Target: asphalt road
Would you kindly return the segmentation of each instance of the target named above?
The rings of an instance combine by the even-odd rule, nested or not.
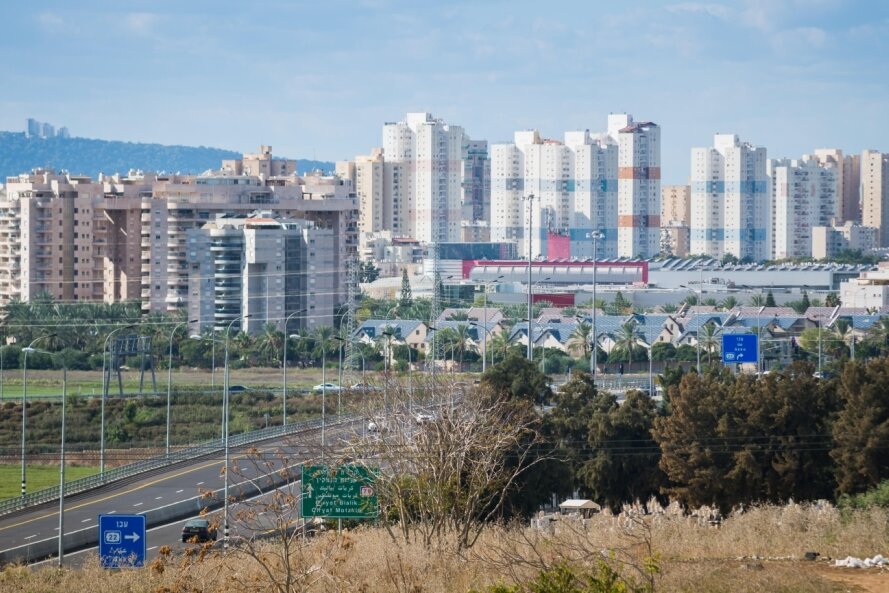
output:
[[[222,470],[224,463],[221,451],[218,455],[187,462],[95,490],[66,498],[65,513],[65,533],[97,526],[99,514],[136,514],[199,496],[203,492],[221,489],[224,485]],[[300,435],[294,435],[230,451],[232,466],[236,464],[240,471],[232,471],[229,486],[281,469],[281,459],[286,458],[290,464],[305,460],[317,459],[321,431],[314,429]],[[0,522],[0,546],[5,550],[58,536],[58,502],[3,517]],[[153,556],[159,546],[169,545],[175,548],[181,548],[181,528],[186,519],[149,529],[148,540],[149,555]],[[339,428],[327,427],[328,448],[337,435],[349,435],[354,428],[347,425]],[[66,553],[66,558],[76,558],[76,553]],[[230,513],[236,508],[231,504]]]

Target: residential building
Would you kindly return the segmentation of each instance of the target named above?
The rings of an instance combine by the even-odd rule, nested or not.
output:
[[[671,185],[662,187],[661,196],[661,252],[667,254],[683,257],[690,253],[691,194],[689,185]]]
[[[609,134],[618,139],[618,257],[652,257],[658,255],[660,250],[660,127],[652,122],[634,122],[631,115],[609,115]]]
[[[363,250],[377,233],[388,232],[397,237],[407,236],[406,229],[410,227],[406,178],[405,172],[405,163],[386,161],[382,148],[374,148],[370,155],[358,156],[352,161],[337,162],[336,171],[339,176],[352,182],[359,205],[359,214],[358,225],[360,246]]]
[[[268,145],[262,145],[259,152],[255,154],[244,154],[241,159],[227,159],[222,161],[221,171],[228,174],[260,177],[264,179],[271,177],[284,177],[297,174],[297,160],[273,158],[272,153],[272,147]]]
[[[772,196],[772,259],[812,258],[813,247],[812,232],[813,227],[830,225],[837,208],[837,167],[821,167],[816,161],[783,159],[769,161],[768,171]]]
[[[471,140],[467,138],[463,148],[462,195],[462,219],[464,228],[469,223],[481,222],[486,225],[490,218],[490,179],[491,171],[487,140]]]
[[[463,196],[464,147],[469,143],[462,127],[448,124],[428,113],[408,113],[404,121],[388,123],[383,126],[383,151],[387,161],[402,163],[407,204],[401,206],[407,210],[406,227],[401,229],[403,236],[409,236],[426,243],[458,240],[460,236],[461,204]]]
[[[862,225],[879,229],[879,247],[889,247],[889,154],[871,150],[864,150],[861,155],[860,180],[861,191]]]
[[[513,143],[491,145],[491,241],[512,241],[517,244],[519,253],[527,259],[529,223],[532,258],[549,256],[552,251],[551,241],[564,242],[571,257],[593,257],[591,233],[595,228],[601,235],[596,247],[599,258],[617,257],[618,163],[618,145],[616,139],[606,134],[591,134],[587,131],[566,132],[564,142],[542,138],[537,130],[515,132]]]
[[[318,173],[267,177],[234,173],[240,165],[229,163],[226,169],[196,176],[164,175],[137,172],[93,179],[43,171],[8,178],[6,196],[0,200],[0,303],[15,299],[28,300],[44,291],[61,300],[119,301],[140,299],[144,312],[173,312],[187,308],[189,298],[187,233],[222,215],[248,215],[257,210],[271,211],[274,216],[305,221],[333,232],[333,264],[309,270],[310,274],[330,276],[334,302],[341,303],[346,299],[346,261],[357,256],[357,203],[350,181]],[[273,173],[291,169],[290,163],[275,165],[269,151],[262,150],[261,169]]]
[[[844,155],[841,149],[816,149],[810,158],[822,166],[836,168],[837,190],[837,206],[835,216],[838,221],[861,221],[860,194],[860,177],[861,159],[860,155]]]
[[[717,258],[730,254],[740,259],[759,261],[771,258],[770,223],[771,208],[768,186],[766,149],[743,142],[735,134],[715,134],[713,148],[693,148],[691,154],[691,200],[690,249],[692,254],[702,254]]]
[[[866,227],[849,220],[839,225],[834,221],[828,226],[817,226],[812,229],[812,257],[816,259],[829,259],[834,257],[841,251],[860,251],[865,254],[872,251],[878,246],[878,229],[871,227]]]
[[[333,274],[322,272],[335,268],[334,231],[308,222],[275,217],[269,212],[258,212],[251,215],[223,215],[187,232],[187,251],[189,296],[188,303],[188,318],[194,321],[190,330],[198,332],[208,327],[224,327],[235,320],[245,318],[246,322],[240,329],[252,334],[259,333],[268,323],[279,324],[288,317],[293,316],[286,332],[332,325],[337,296]]]

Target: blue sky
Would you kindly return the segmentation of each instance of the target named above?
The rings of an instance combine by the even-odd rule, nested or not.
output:
[[[382,122],[400,120],[407,111],[426,111],[465,128],[471,137],[507,142],[515,129],[538,128],[547,137],[561,138],[566,129],[604,130],[607,113],[625,111],[662,125],[663,179],[682,183],[688,176],[690,147],[710,145],[715,132],[735,132],[754,144],[767,146],[770,157],[796,157],[817,147],[838,147],[853,153],[868,147],[889,151],[889,1],[753,0],[730,2],[512,1],[486,0],[451,2],[379,0],[307,2],[149,1],[10,2],[5,6],[0,68],[5,91],[0,96],[0,129],[21,130],[28,116],[68,127],[75,136],[221,147],[252,152],[261,142],[286,156],[332,160],[350,158],[380,144]]]

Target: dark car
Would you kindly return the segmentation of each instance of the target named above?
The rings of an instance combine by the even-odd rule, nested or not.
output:
[[[209,521],[205,519],[193,519],[186,522],[182,529],[182,543],[190,542],[190,541],[199,543],[213,541],[217,540],[217,530],[215,526],[211,526]]]

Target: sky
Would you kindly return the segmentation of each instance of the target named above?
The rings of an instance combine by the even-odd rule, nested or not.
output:
[[[566,130],[604,131],[608,113],[626,112],[661,125],[663,182],[683,184],[689,175],[691,147],[711,146],[714,133],[736,133],[745,141],[768,148],[769,157],[798,157],[816,148],[837,147],[848,153],[868,148],[889,151],[889,4],[880,0],[745,0],[714,2],[581,0],[577,1],[474,0],[453,2],[421,0],[238,1],[61,1],[7,2],[0,45],[0,130],[23,131],[28,116],[69,128],[73,136],[118,140],[208,146],[252,152],[261,144],[272,144],[276,155],[344,161],[380,145],[383,122],[403,120],[406,112],[427,111],[451,124],[462,125],[471,138],[508,143],[515,130],[536,128],[544,137],[562,139]]]

